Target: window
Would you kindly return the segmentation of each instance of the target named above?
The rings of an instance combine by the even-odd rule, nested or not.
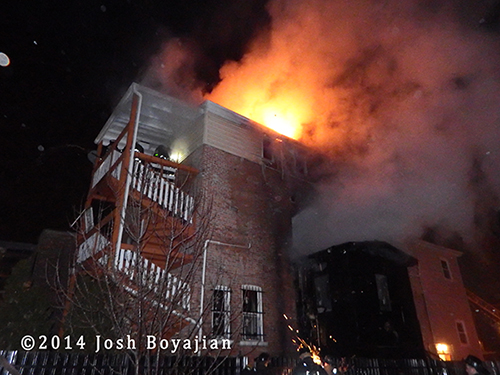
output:
[[[225,338],[229,338],[231,332],[230,329],[230,289],[225,286],[218,286],[214,288],[212,303],[212,334],[216,337]]]
[[[273,161],[272,146],[271,141],[268,136],[265,135],[263,141],[263,158],[270,161]]]
[[[242,306],[243,314],[242,340],[252,340],[263,341],[263,317],[262,294],[262,290],[260,287],[248,285],[242,285],[243,308]]]
[[[437,353],[440,359],[444,361],[451,361],[451,357],[450,346],[444,343],[438,343],[434,346],[436,346]]]
[[[262,154],[263,160],[265,164],[266,165],[272,168],[277,168],[277,165],[276,160],[274,154],[273,146],[273,142],[268,135],[264,135],[262,147]]]
[[[461,321],[457,321],[456,324],[458,334],[461,344],[467,345],[468,343],[468,337],[466,332],[464,323]]]
[[[445,278],[451,280],[452,278],[450,269],[449,264],[447,260],[441,259],[441,265],[443,274]]]
[[[392,311],[391,301],[389,291],[388,281],[386,275],[376,274],[375,276],[376,280],[377,290],[379,302],[379,310],[382,311],[388,312]]]

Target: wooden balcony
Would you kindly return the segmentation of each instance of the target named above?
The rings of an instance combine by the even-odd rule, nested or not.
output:
[[[132,150],[129,157],[112,145],[102,158],[98,159],[95,166],[86,209],[82,214],[80,220],[82,229],[79,238],[77,263],[83,265],[99,264],[102,269],[122,275],[125,286],[132,294],[140,288],[149,288],[152,293],[164,293],[163,299],[167,301],[181,292],[181,298],[175,296],[177,309],[189,311],[190,287],[171,272],[192,262],[192,255],[185,253],[183,245],[195,234],[195,223],[193,218],[195,202],[194,197],[185,191],[184,186],[178,181],[181,174],[183,183],[188,181],[188,177],[197,173],[194,169]],[[111,208],[105,217],[95,218],[102,213],[93,212],[92,204],[97,201],[104,202]],[[126,233],[118,237],[118,231]],[[122,240],[117,247],[117,238]]]
[[[77,238],[77,247],[75,276],[79,271],[93,273],[99,277],[104,276],[123,289],[127,296],[137,297],[142,303],[151,304],[150,311],[157,311],[157,306],[176,317],[165,335],[173,334],[177,328],[193,323],[189,317],[191,290],[183,278],[194,258],[188,253],[188,244],[195,232],[195,198],[186,190],[189,184],[198,172],[194,169],[165,159],[141,153],[133,146],[140,142],[138,135],[149,137],[148,133],[141,130],[137,115],[140,110],[140,102],[134,93],[129,121],[123,128],[117,129],[119,133],[106,147],[99,141],[90,187],[84,210],[76,222],[80,223]]]

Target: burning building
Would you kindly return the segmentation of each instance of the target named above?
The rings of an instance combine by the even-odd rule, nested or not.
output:
[[[265,351],[275,355],[293,351],[292,345],[284,315],[295,317],[295,299],[290,264],[287,258],[292,218],[302,197],[308,191],[308,150],[298,143],[208,100],[199,106],[192,106],[134,83],[120,102],[96,139],[98,150],[89,194],[81,220],[77,261],[77,270],[100,266],[104,274],[112,272],[133,298],[138,299],[144,286],[165,297],[160,305],[169,308],[176,320],[156,328],[163,337],[194,338],[229,342],[233,353],[244,354]],[[145,300],[154,294],[142,291]]]
[[[301,144],[211,101],[194,106],[133,83],[97,137],[98,153],[85,209],[82,214],[78,244],[77,271],[100,266],[102,274],[110,273],[133,299],[163,297],[158,304],[170,312],[163,323],[154,326],[155,333],[167,338],[177,337],[228,343],[232,353],[247,354],[265,351],[275,355],[293,352],[289,326],[299,325],[313,344],[339,355],[421,357],[429,353],[456,360],[468,353],[482,354],[478,341],[456,259],[460,253],[424,243],[413,244],[402,251],[384,242],[345,243],[314,254],[300,268],[298,280],[298,306],[288,251],[291,247],[292,219],[313,189],[311,163],[318,156]],[[146,321],[155,321],[158,316],[147,312]],[[299,322],[285,321],[285,317],[299,317]]]

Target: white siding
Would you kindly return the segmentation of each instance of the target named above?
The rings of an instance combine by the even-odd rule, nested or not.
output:
[[[229,120],[211,112],[207,112],[205,119],[205,136],[204,143],[229,153],[260,164],[262,153],[262,134],[249,125],[239,123]]]
[[[172,146],[173,151],[180,151],[184,157],[181,161],[191,154],[198,148],[202,146],[204,138],[205,127],[204,123],[204,119],[205,115],[199,117],[190,124],[184,127],[179,133],[175,135],[174,140]]]

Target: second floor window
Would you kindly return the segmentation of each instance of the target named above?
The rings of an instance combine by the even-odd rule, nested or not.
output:
[[[231,332],[230,327],[230,289],[225,286],[218,286],[214,288],[212,303],[212,333],[215,337],[224,338],[229,338]]]
[[[262,341],[264,336],[263,331],[263,315],[262,294],[262,290],[260,287],[249,285],[242,286],[243,308],[242,310],[243,314],[243,319],[242,336],[243,340],[253,340]]]
[[[445,278],[451,280],[452,278],[450,269],[449,264],[447,260],[442,259],[441,262],[442,271]]]
[[[465,328],[465,324],[461,321],[457,321],[456,324],[458,334],[461,344],[467,345],[468,343],[468,337]]]

